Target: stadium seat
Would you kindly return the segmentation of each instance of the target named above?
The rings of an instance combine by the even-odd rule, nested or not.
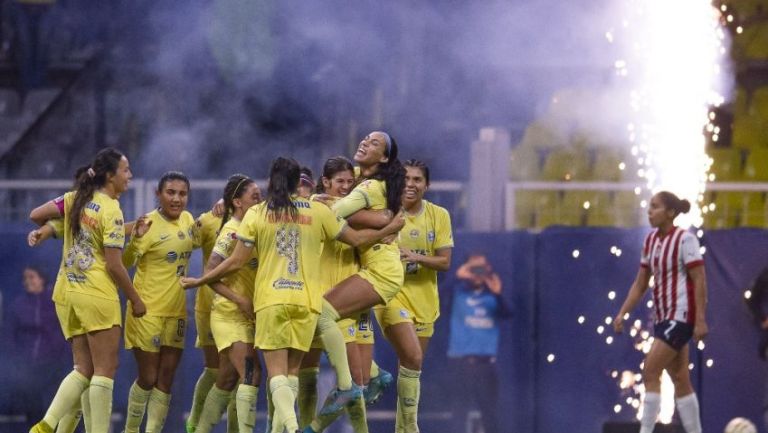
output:
[[[741,226],[762,228],[766,227],[766,208],[765,193],[759,192],[751,192],[745,194],[744,199],[746,203],[741,221]]]
[[[703,214],[704,222],[704,227],[712,229],[730,228],[737,227],[742,216],[744,205],[743,192],[721,191],[705,194],[705,204],[714,203],[714,208]]]
[[[764,182],[768,181],[768,148],[758,147],[750,150],[745,162],[744,173],[744,179],[753,182]]]
[[[635,194],[631,191],[618,191],[614,193],[613,204],[615,215],[615,222],[618,227],[635,227],[647,225],[647,210],[640,207],[641,197]]]
[[[556,181],[584,180],[590,178],[589,156],[587,150],[582,147],[571,147],[567,148],[556,149],[550,152],[545,159],[540,178],[541,180]]]
[[[523,137],[519,146],[540,149],[550,149],[567,146],[569,142],[567,137],[560,128],[562,127],[553,122],[548,122],[543,120],[539,120],[531,123],[526,129]]]
[[[737,148],[714,148],[707,151],[709,156],[714,160],[710,169],[710,173],[715,175],[715,180],[721,182],[742,180],[742,150]]]
[[[595,151],[595,160],[591,170],[593,179],[599,181],[610,181],[617,182],[622,180],[625,172],[619,168],[619,164],[625,161],[618,150],[611,148],[597,148]]]
[[[541,171],[539,156],[538,152],[535,148],[521,145],[511,150],[510,155],[509,178],[513,180],[532,180],[537,179]]]
[[[560,221],[561,206],[560,197],[560,192],[556,191],[536,191],[536,201],[535,205],[536,209],[535,222],[535,228],[543,228],[555,225],[563,225]]]

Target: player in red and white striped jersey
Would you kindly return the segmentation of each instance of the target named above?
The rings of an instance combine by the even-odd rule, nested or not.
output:
[[[692,338],[696,341],[703,339],[708,332],[705,316],[706,302],[706,279],[698,239],[691,233],[674,225],[674,219],[681,213],[687,213],[690,209],[690,203],[665,190],[652,196],[648,210],[649,223],[654,229],[646,238],[643,245],[640,269],[620,310],[613,322],[616,333],[622,332],[624,319],[643,297],[649,286],[650,278],[655,277],[652,293],[655,313],[654,342],[644,361],[643,380],[645,387],[644,405],[640,433],[651,433],[660,410],[660,378],[664,368],[669,372],[675,386],[676,405],[686,433],[701,433],[701,426],[698,401],[690,380],[688,343]]]

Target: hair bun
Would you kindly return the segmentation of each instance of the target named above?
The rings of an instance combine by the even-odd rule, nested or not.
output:
[[[682,199],[681,201],[680,199],[679,211],[682,213],[686,213],[690,211],[691,207],[691,206],[690,202],[686,199]]]

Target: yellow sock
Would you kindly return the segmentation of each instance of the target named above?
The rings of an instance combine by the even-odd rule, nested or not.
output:
[[[378,365],[375,361],[376,360],[372,360],[370,371],[370,377],[373,378],[379,376],[380,372],[380,369]]]
[[[254,430],[256,415],[256,406],[258,394],[258,387],[245,384],[240,384],[237,389],[236,394],[236,408],[238,424],[240,433],[250,433]]]
[[[161,391],[154,387],[151,392],[147,406],[147,420],[145,432],[148,433],[158,433],[162,431],[169,409],[171,395]]]
[[[232,392],[220,389],[215,384],[209,391],[204,404],[195,433],[210,433],[216,424],[218,424],[231,399]]]
[[[288,378],[283,375],[272,377],[269,384],[273,402],[275,407],[275,418],[273,421],[273,433],[276,428],[280,431],[284,429],[290,432],[298,430],[298,424],[294,410],[295,396],[290,386]]]
[[[328,358],[335,370],[337,377],[337,382],[339,389],[345,390],[349,390],[352,385],[351,373],[349,368],[345,342],[341,333],[336,323],[341,317],[336,310],[327,300],[323,299],[322,310],[318,320],[317,328],[326,351]]]
[[[237,433],[240,431],[239,429],[237,411],[237,401],[235,393],[231,394],[229,402],[227,406],[227,433]]]
[[[349,421],[355,433],[368,433],[366,410],[364,398],[361,396],[352,405],[345,408],[349,418]]]
[[[59,422],[55,433],[74,433],[74,432],[82,417],[81,401],[78,399],[75,405],[70,412],[65,415]]]
[[[62,381],[43,419],[46,424],[52,428],[56,427],[60,420],[75,407],[83,391],[89,386],[89,379],[74,369]]]
[[[301,430],[308,425],[314,419],[316,411],[318,396],[317,383],[319,372],[319,367],[300,369],[298,376],[298,394],[297,401],[299,416],[299,426]]]
[[[420,371],[411,370],[400,365],[397,384],[399,411],[402,416],[402,428],[405,433],[419,433],[417,418],[420,393]]]
[[[147,403],[150,397],[151,389],[147,390],[143,389],[135,382],[131,386],[129,393],[128,404],[126,414],[125,433],[138,433],[145,414]]]
[[[215,382],[218,373],[218,369],[210,368],[205,367],[203,370],[196,383],[194,390],[192,403],[189,416],[187,420],[187,426],[194,428],[196,427],[200,417],[208,393]]]
[[[89,391],[89,397],[91,416],[91,433],[105,433],[109,431],[112,409],[114,380],[110,378],[102,376],[93,376],[91,380]]]
[[[83,420],[84,427],[86,433],[92,433],[91,415],[90,394],[89,395],[90,387],[85,389],[80,398]]]

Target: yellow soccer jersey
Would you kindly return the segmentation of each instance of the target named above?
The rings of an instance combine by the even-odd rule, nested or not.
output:
[[[436,250],[453,247],[453,242],[450,217],[446,209],[424,200],[421,211],[416,215],[410,215],[406,213],[406,223],[399,236],[399,245],[423,255],[434,256]],[[422,323],[432,323],[438,318],[440,310],[437,282],[437,271],[427,268],[415,263],[404,262],[404,284],[401,290],[395,297],[414,314],[416,321]]]
[[[256,251],[254,248],[250,259],[246,265],[233,274],[227,276],[221,281],[236,293],[249,298],[253,298],[256,277],[258,265],[258,260]],[[233,218],[225,224],[216,240],[216,243],[213,249],[213,253],[225,259],[231,255],[237,243],[237,233],[242,221]],[[226,313],[233,313],[239,310],[237,305],[223,296],[219,295],[214,292],[213,309],[219,312]]]
[[[101,192],[96,191],[92,199],[83,209],[80,216],[81,229],[77,237],[73,236],[70,222],[72,205],[74,200],[75,193],[67,193],[64,197],[64,218],[65,222],[64,239],[64,245],[67,250],[65,261],[65,267],[68,291],[75,292],[111,300],[119,300],[116,284],[107,271],[104,252],[104,248],[123,248],[125,241],[123,215],[118,201]]]
[[[343,220],[336,217],[325,205],[294,196],[293,201],[298,213],[296,222],[289,221],[287,216],[276,217],[268,212],[266,201],[254,206],[248,210],[237,233],[238,238],[247,244],[253,244],[259,258],[259,269],[257,273],[254,298],[254,310],[258,311],[269,306],[283,304],[305,306],[314,312],[320,313],[323,289],[320,285],[320,258],[324,242],[334,240],[344,228]]]
[[[378,210],[382,210],[387,209],[386,188],[384,181],[372,179],[366,179],[356,186],[350,194],[340,199],[333,205],[333,209],[339,217],[346,218],[358,211],[363,209]],[[392,244],[376,244],[360,248],[360,266],[364,268],[370,263],[374,262],[379,258],[387,255],[391,255],[396,253],[395,257],[399,257],[399,250],[397,245],[394,241]]]
[[[354,248],[342,242],[334,240],[326,242],[323,248],[320,265],[322,270],[320,277],[323,291],[327,291],[343,280],[350,276],[355,274],[359,269],[359,265],[356,256]],[[329,204],[335,203],[340,198],[336,197],[329,197]]]
[[[64,247],[62,254],[59,268],[53,289],[52,298],[53,302],[59,304],[66,304],[66,274],[64,270],[64,260],[67,249]],[[63,239],[65,230],[63,218],[58,218],[47,221],[46,225],[52,228],[54,238],[59,239]]]
[[[129,243],[123,256],[123,261],[127,267],[136,265],[137,269],[133,282],[135,287],[146,307],[148,315],[162,317],[177,317],[186,315],[185,294],[179,279],[186,274],[189,260],[193,249],[199,247],[199,236],[192,215],[185,210],[176,221],[167,220],[157,209],[146,215],[153,224],[148,232],[140,238],[132,238]]]
[[[203,259],[203,270],[207,263],[211,253],[213,251],[221,225],[222,218],[214,215],[209,211],[200,215],[196,221],[196,225],[200,235],[200,240]],[[210,312],[211,310],[214,293],[206,284],[197,289],[195,297],[195,311]]]

